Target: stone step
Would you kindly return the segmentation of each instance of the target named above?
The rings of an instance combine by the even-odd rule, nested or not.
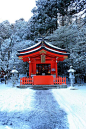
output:
[[[65,84],[61,85],[20,85],[15,87],[20,88],[24,88],[22,89],[26,88],[37,89],[49,89],[62,88],[67,88],[67,85],[63,85]]]

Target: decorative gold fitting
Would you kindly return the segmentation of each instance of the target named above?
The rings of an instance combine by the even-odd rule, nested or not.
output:
[[[23,59],[23,57],[18,57],[19,59]]]
[[[45,53],[46,55],[46,51],[44,50],[42,50],[41,49],[40,54]]]
[[[69,56],[64,56],[64,59],[67,59],[68,57]]]

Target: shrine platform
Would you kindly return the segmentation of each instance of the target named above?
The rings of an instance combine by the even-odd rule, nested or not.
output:
[[[23,89],[26,88],[37,89],[42,90],[45,89],[43,90],[47,89],[45,90],[50,89],[54,89],[67,88],[67,85],[65,84],[60,85],[56,84],[58,85],[20,85],[15,87]]]
[[[17,86],[17,88],[23,88],[21,89],[25,88],[29,88],[28,87],[32,89],[48,89],[63,88],[67,88],[66,79],[66,77],[60,77],[58,76],[57,78],[52,76],[53,75],[49,75],[47,76],[40,76],[26,77],[20,78],[20,86]]]

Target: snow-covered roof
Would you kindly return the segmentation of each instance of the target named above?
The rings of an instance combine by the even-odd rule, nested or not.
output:
[[[70,69],[67,71],[70,73],[74,73],[75,71],[73,68],[73,66],[70,66]]]
[[[14,65],[12,72],[11,70],[11,73],[18,73],[18,72],[15,67]]]
[[[76,72],[73,68],[73,66],[70,66],[70,69],[68,71],[69,73],[73,73]]]
[[[69,72],[73,73],[76,71],[73,69],[69,69],[68,72],[71,73]]]
[[[55,46],[45,41],[44,44],[50,47],[50,48],[54,48],[54,49],[67,52],[66,50]]]
[[[24,52],[35,48],[41,45],[41,42],[38,43],[32,46],[25,49],[19,50],[17,51],[20,52]]]
[[[41,48],[41,46],[37,48],[29,51],[27,52],[22,52],[16,55],[19,56],[30,54],[40,50]]]
[[[22,53],[26,51],[31,51],[29,50],[35,49],[43,44],[44,46],[48,46],[47,47],[58,51],[67,52],[66,50],[55,46],[45,41],[41,42],[43,41],[39,42],[36,44],[32,46],[22,50],[18,50],[18,53]]]
[[[69,56],[69,53],[60,52],[52,49],[45,46],[41,46],[39,47],[34,49],[27,52],[26,50],[26,52],[22,52],[16,55],[18,56],[22,56],[34,53],[35,52],[39,51],[43,49],[45,50],[56,54]]]
[[[14,69],[10,72],[13,73],[17,73],[19,72],[15,69]]]
[[[52,49],[50,48],[45,47],[45,50],[47,50],[54,53],[59,54],[65,55],[69,55],[69,53],[60,52]]]

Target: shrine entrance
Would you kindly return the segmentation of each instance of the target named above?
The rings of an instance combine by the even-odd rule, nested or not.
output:
[[[36,64],[36,75],[51,75],[51,64]]]

